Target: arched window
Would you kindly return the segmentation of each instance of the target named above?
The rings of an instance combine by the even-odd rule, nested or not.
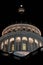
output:
[[[5,40],[5,44],[8,44],[8,40],[9,39]]]
[[[22,37],[23,42],[24,41],[27,41],[27,37]]]
[[[3,49],[4,45],[3,41],[1,44],[1,49]]]
[[[14,38],[10,38],[10,42],[14,41]]]
[[[38,41],[39,40],[35,39],[35,42],[38,46]]]
[[[16,50],[20,50],[21,48],[21,43],[20,45],[21,41],[21,37],[16,37]]]
[[[21,37],[16,37],[16,42],[21,42]]]
[[[40,41],[39,46],[42,47],[42,43]]]
[[[4,51],[8,51],[8,40],[7,38],[4,42]]]
[[[14,38],[12,38],[14,37],[10,38],[10,52],[13,52],[15,50],[14,47],[15,49],[14,44]]]
[[[34,43],[33,38],[29,37],[29,43],[33,43],[33,41]]]
[[[23,41],[27,41],[27,37],[23,36],[25,37],[22,37],[22,42],[23,40],[22,45],[22,50],[25,50],[23,51],[27,50],[27,43]]]

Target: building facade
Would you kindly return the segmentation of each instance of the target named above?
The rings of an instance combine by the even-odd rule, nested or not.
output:
[[[2,36],[0,38],[0,50],[3,50],[4,52],[13,53],[14,55],[23,56],[24,56],[34,51],[40,47],[42,47],[43,45],[43,37],[41,35],[41,31],[35,26],[28,24],[13,24],[15,25],[11,25],[5,28],[2,32]]]

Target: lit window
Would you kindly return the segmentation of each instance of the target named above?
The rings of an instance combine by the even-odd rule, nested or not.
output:
[[[27,37],[22,37],[22,41],[23,40],[27,41]]]
[[[25,11],[24,8],[19,8],[18,11],[19,12],[23,13]]]
[[[4,43],[4,49],[2,50],[7,51],[8,51],[8,39],[6,39]]]
[[[12,51],[14,51],[14,44],[12,44]]]
[[[10,38],[10,52],[14,51],[14,38]]]
[[[38,44],[38,40],[36,39],[35,38],[35,43]]]
[[[5,44],[8,44],[8,40],[9,39],[5,40]]]
[[[16,42],[21,42],[21,38],[20,37],[16,37]]]
[[[39,44],[41,48],[42,44],[42,43],[40,42]]]
[[[3,49],[3,45],[4,45],[2,41],[1,45],[1,49]]]
[[[33,38],[30,37],[29,39],[29,43],[33,43]]]
[[[26,50],[26,44],[24,42],[22,45],[22,50]]]
[[[10,42],[14,41],[14,38],[10,38]]]

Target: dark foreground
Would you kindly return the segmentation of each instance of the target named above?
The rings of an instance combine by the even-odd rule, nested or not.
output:
[[[11,65],[15,64],[13,65],[18,64],[26,64],[27,65],[32,64],[36,65],[34,64],[39,64],[43,65],[43,50],[42,52],[40,47],[39,49],[38,49],[35,51],[24,57],[22,57],[24,58],[15,56],[12,54],[7,55],[9,56],[4,56],[2,51],[0,51],[0,65],[5,65],[6,64]]]

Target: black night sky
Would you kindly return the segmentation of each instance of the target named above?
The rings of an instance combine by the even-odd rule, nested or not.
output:
[[[33,0],[32,1],[31,0],[26,0],[24,1],[25,0],[21,1],[21,0],[14,0],[14,2],[11,2],[11,1],[10,2],[5,2],[5,3],[4,2],[0,4],[0,37],[1,37],[1,34],[4,28],[6,28],[8,26],[12,24],[18,24],[18,23],[27,23],[27,24],[31,24],[39,28],[41,31],[42,32],[42,36],[43,36],[43,3],[41,1],[33,1]],[[17,60],[15,60],[16,62],[15,63],[19,64],[18,63],[22,63],[22,61],[25,63],[28,63],[29,64],[28,62],[30,62],[31,65],[33,63],[34,64],[34,59],[36,64],[37,64],[37,62],[39,63],[39,62],[41,63],[40,61],[41,61],[41,59],[43,59],[42,57],[43,57],[43,55],[40,54],[43,53],[43,52],[40,53],[38,50],[38,54],[36,53],[37,54],[31,57],[30,57],[30,59],[27,58],[27,60],[25,60],[25,62],[24,62],[24,59],[22,59],[22,61],[17,61]],[[6,60],[6,57],[3,56],[1,55],[0,58],[2,59],[1,62],[3,61],[3,63],[6,61],[6,65],[8,61],[8,64],[12,64],[13,65],[13,63],[12,62],[14,62],[14,59],[12,60],[12,57],[9,58],[9,57],[7,57],[7,60]],[[22,3],[24,8],[25,8],[25,12],[23,14],[20,14],[18,13],[18,9]],[[36,59],[37,59],[37,62],[36,62]],[[33,58],[31,59],[31,58]],[[40,59],[40,58],[42,58]],[[38,61],[38,60],[40,60]],[[28,57],[28,56],[27,56]],[[37,57],[36,57],[37,56]],[[3,57],[3,58],[2,57]],[[4,59],[5,59],[5,60]],[[9,59],[9,60],[8,60]],[[4,60],[4,61],[3,60]],[[29,61],[28,61],[29,60]],[[27,61],[27,62],[26,62]],[[32,62],[33,61],[33,62]],[[43,62],[42,63],[43,63]],[[2,65],[2,64],[1,65]]]
[[[43,36],[43,10],[42,6],[43,6],[42,2],[38,1],[40,2],[34,1],[32,1],[28,0],[30,1],[26,0],[24,1],[18,0],[14,0],[14,3],[11,4],[11,3],[6,4],[2,6],[0,6],[0,35],[1,37],[1,33],[4,28],[12,24],[19,23],[25,23],[32,24],[36,26],[41,30]],[[18,8],[19,8],[22,3],[23,5],[23,6],[25,9],[25,13],[20,15],[18,12]],[[3,4],[3,3],[2,2],[2,4]]]

